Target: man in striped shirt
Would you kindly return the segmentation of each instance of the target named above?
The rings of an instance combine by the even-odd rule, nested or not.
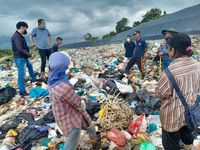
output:
[[[157,96],[159,96],[161,100],[161,105],[160,116],[162,127],[162,139],[165,150],[180,150],[180,146],[179,143],[181,139],[184,144],[184,149],[188,149],[193,142],[194,139],[192,135],[192,131],[186,126],[184,111],[185,113],[184,107],[181,102],[176,92],[172,87],[171,83],[168,78],[164,71],[157,86],[156,92]],[[170,57],[175,59],[168,68],[172,73],[188,104],[190,106],[194,104],[196,100],[197,95],[200,91],[200,63],[195,60],[191,57],[193,53],[191,45],[191,41],[190,37],[184,34],[175,34],[169,42],[169,47],[168,49]]]

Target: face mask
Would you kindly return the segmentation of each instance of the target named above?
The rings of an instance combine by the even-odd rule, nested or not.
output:
[[[27,34],[27,30],[24,30],[24,33],[22,34],[26,35]]]
[[[43,28],[44,29],[46,29],[46,25],[44,23]]]

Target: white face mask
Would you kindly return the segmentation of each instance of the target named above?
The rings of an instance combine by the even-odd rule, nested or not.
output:
[[[127,40],[129,43],[131,41],[128,37]]]

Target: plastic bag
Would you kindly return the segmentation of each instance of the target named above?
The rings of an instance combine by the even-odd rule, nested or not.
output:
[[[117,146],[122,147],[124,147],[125,146],[127,141],[125,135],[120,131],[118,129],[112,128],[110,132],[109,130],[107,133],[107,136],[109,140],[114,142]]]
[[[157,150],[157,149],[152,143],[148,142],[143,142],[140,146],[140,150]]]
[[[138,133],[145,132],[146,132],[147,124],[147,122],[144,114],[143,114],[135,120],[128,128],[128,132],[130,132],[133,136],[133,138],[136,138],[138,134]]]
[[[8,102],[14,97],[15,97],[16,93],[16,91],[13,87],[9,86],[4,87],[6,88],[1,88],[0,91],[0,105],[2,105]]]

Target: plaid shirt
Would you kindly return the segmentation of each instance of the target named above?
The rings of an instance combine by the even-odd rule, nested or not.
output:
[[[70,133],[73,128],[81,128],[86,126],[86,124],[84,120],[91,121],[91,119],[89,115],[86,111],[83,111],[81,114],[76,108],[81,108],[81,98],[75,94],[75,93],[72,87],[67,83],[61,83],[49,89],[50,93],[50,97],[53,110],[53,113],[56,121],[58,125],[61,129],[64,135],[66,136]]]

